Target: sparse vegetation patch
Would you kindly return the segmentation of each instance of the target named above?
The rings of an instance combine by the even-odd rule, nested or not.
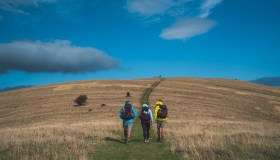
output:
[[[84,106],[86,104],[88,97],[87,99],[87,95],[81,95],[77,97],[74,101],[75,102],[77,106]]]

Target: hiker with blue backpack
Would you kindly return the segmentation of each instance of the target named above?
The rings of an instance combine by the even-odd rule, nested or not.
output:
[[[120,109],[120,117],[123,121],[124,134],[125,140],[125,144],[128,144],[129,142],[130,137],[131,135],[131,131],[133,124],[133,119],[136,118],[137,114],[134,108],[131,104],[130,101],[126,101],[124,106]]]
[[[164,137],[164,132],[165,124],[167,119],[168,111],[167,106],[161,101],[163,100],[158,100],[156,103],[156,105],[154,115],[155,119],[157,123],[157,129],[158,141],[162,142]]]
[[[140,121],[141,119],[141,124],[143,131],[144,143],[150,142],[149,141],[149,135],[150,135],[149,133],[150,127],[153,123],[154,121],[153,117],[152,112],[149,108],[150,107],[146,104],[143,104],[139,117]]]

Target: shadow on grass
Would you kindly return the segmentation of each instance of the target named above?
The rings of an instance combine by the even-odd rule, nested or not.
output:
[[[130,142],[139,142],[140,143],[144,141],[141,139],[130,139]]]
[[[110,137],[106,137],[104,140],[109,141],[116,142],[124,144],[124,141],[118,140],[120,139],[115,139]]]
[[[104,140],[107,141],[115,142],[124,144],[124,139],[123,141],[121,140],[109,137],[105,137]],[[130,142],[139,142],[140,143],[144,141],[141,139],[130,139]]]

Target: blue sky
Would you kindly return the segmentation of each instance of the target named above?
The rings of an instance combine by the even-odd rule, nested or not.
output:
[[[39,85],[80,80],[109,79],[128,79],[153,77],[159,75],[167,77],[193,77],[226,78],[246,80],[251,80],[263,77],[280,76],[280,0],[274,0],[189,0],[59,0],[0,0],[0,88],[24,85]]]

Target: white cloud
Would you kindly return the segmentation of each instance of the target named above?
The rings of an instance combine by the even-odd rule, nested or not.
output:
[[[161,34],[160,35],[161,38],[168,40],[172,40],[176,39],[181,40],[185,40],[191,37],[192,37],[205,33],[211,29],[215,24],[215,22],[211,20],[198,18],[186,18],[178,21],[170,27],[163,30]]]
[[[10,4],[14,6],[23,5],[32,5],[30,6],[37,5],[39,3],[52,3],[58,1],[56,0],[1,0],[1,2],[5,2]]]
[[[212,9],[217,5],[223,1],[221,0],[205,0],[201,7],[201,12],[199,16],[197,17],[203,18],[207,18],[211,13],[211,9]]]
[[[15,13],[26,14],[28,15],[29,13],[23,11],[19,9],[18,9],[11,4],[4,0],[0,0],[0,7],[2,10]]]
[[[127,3],[127,7],[128,11],[132,13],[136,13],[140,15],[148,17],[151,16],[165,14],[171,14],[175,16],[179,14],[183,14],[186,9],[182,5],[187,2],[191,1],[193,0],[128,0]],[[173,10],[171,10],[169,9],[173,8]]]
[[[79,47],[71,45],[71,42],[66,40],[55,40],[57,41],[49,42],[34,41],[30,42],[16,42],[10,43],[0,44],[0,73],[4,73],[10,70],[20,70],[32,73],[37,72],[57,72],[70,73],[89,72],[93,72],[101,70],[107,70],[112,69],[118,67],[118,61],[105,53],[97,49],[89,47]]]
[[[6,11],[16,13],[24,14],[28,15],[31,14],[27,12],[20,9],[18,9],[22,6],[38,6],[39,3],[54,3],[58,0],[0,0],[0,8]]]
[[[161,14],[162,13],[167,9],[169,8],[169,0],[129,0],[127,3],[127,8],[130,12],[135,13],[141,14],[145,16],[149,16],[157,14]]]

